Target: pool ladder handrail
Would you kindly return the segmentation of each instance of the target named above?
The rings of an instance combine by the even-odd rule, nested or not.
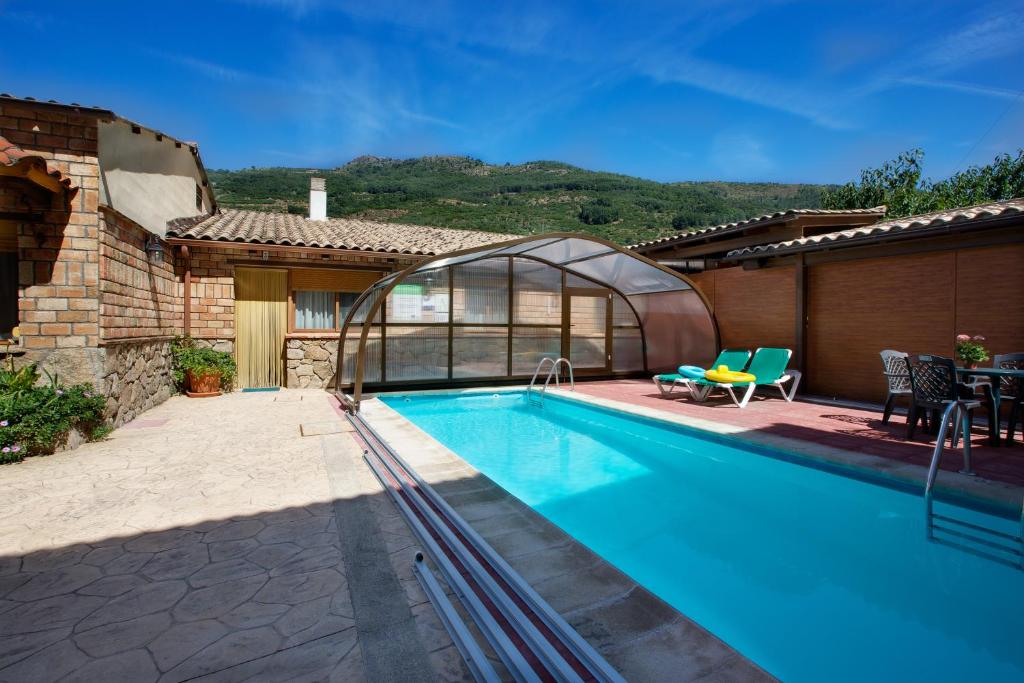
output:
[[[973,477],[970,465],[970,442],[968,409],[974,401],[957,400],[950,403],[943,413],[927,477],[924,495],[926,510],[926,531],[928,540],[956,547],[967,552],[1020,569],[1024,571],[1024,500],[1022,500],[1020,519],[1020,532],[1016,535],[1007,533],[936,513],[934,509],[934,488],[945,443],[946,433],[951,422],[955,423],[952,444],[955,449],[962,428],[964,443],[964,467],[959,473]],[[1012,561],[1006,557],[941,538],[936,538],[935,531],[1016,557]],[[936,520],[943,523],[956,525],[960,530],[937,524]]]
[[[560,378],[557,370],[563,362],[568,369],[571,390],[574,391],[575,387],[572,363],[566,358],[560,356],[557,360],[549,356],[545,356],[540,360],[527,389],[527,402],[542,406],[546,390],[553,376],[555,380],[556,386],[560,388]],[[551,363],[551,367],[548,372],[547,376],[538,398],[534,399],[534,389],[537,378],[545,363]]]

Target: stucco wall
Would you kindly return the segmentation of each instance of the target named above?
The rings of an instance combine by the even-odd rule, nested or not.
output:
[[[166,138],[158,139],[154,132],[142,128],[136,134],[131,124],[124,121],[100,122],[98,139],[99,158],[101,169],[101,201],[156,235],[165,236],[167,222],[174,219],[210,213],[212,204],[209,188],[202,188],[202,208],[196,206],[196,183],[203,184],[196,157],[189,146]]]

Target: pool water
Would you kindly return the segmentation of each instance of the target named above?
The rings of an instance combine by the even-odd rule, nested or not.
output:
[[[926,539],[922,496],[777,457],[766,450],[702,432],[548,396],[542,408],[527,405],[521,392],[494,394],[436,394],[385,397],[384,402],[598,554],[777,677],[787,681],[1021,681],[1024,674],[1024,572]],[[942,504],[939,511],[1009,532],[1015,531],[1012,521]]]

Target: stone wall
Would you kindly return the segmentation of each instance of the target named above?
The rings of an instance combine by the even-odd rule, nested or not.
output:
[[[112,344],[103,347],[104,358],[100,376],[96,382],[96,389],[107,396],[106,415],[115,427],[130,421],[143,412],[163,402],[176,392],[172,371],[172,362],[169,339],[136,341]]]
[[[286,342],[286,387],[291,388],[327,388],[332,386],[338,346],[338,337],[329,338],[289,338]]]

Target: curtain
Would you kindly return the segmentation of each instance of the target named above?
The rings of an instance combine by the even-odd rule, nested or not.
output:
[[[295,310],[295,329],[332,329],[336,328],[335,319],[335,293],[327,291],[296,291],[294,300]]]
[[[238,386],[242,388],[282,386],[284,382],[282,357],[287,326],[287,272],[282,270],[237,268],[235,272],[236,326],[236,359],[238,367]]]

